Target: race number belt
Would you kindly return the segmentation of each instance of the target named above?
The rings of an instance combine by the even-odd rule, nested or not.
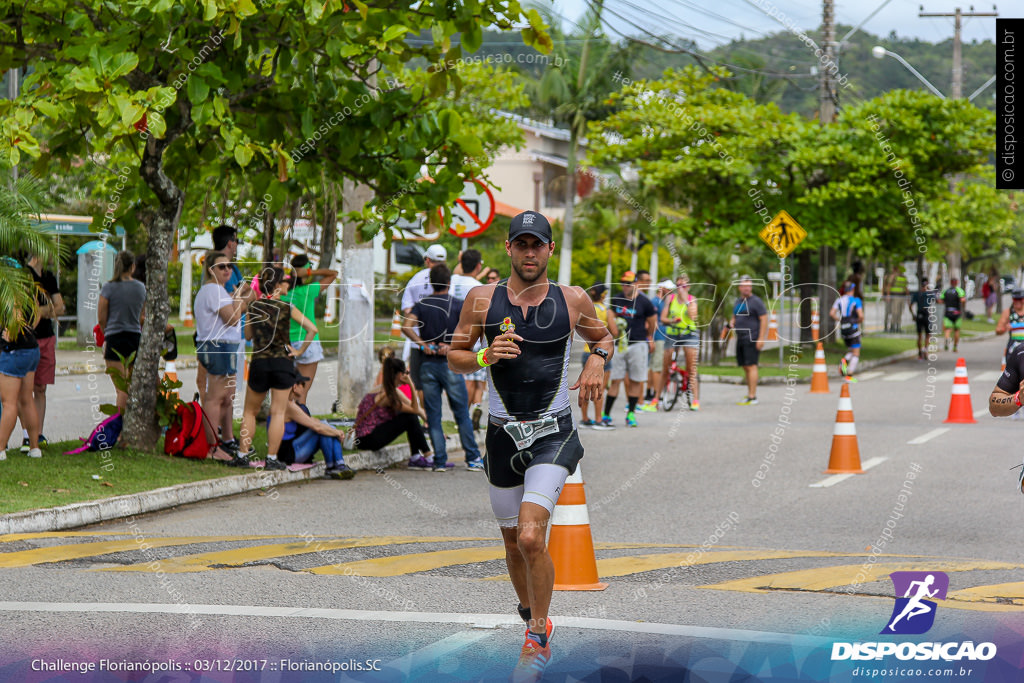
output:
[[[518,450],[524,450],[534,443],[538,438],[559,432],[558,418],[571,413],[571,409],[566,409],[556,414],[548,415],[537,419],[524,421],[510,420],[506,421],[494,416],[490,417],[491,422],[502,427],[514,441]]]

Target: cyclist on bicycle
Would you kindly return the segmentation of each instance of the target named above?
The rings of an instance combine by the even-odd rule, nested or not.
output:
[[[662,306],[660,322],[664,325],[670,341],[666,343],[664,354],[664,366],[665,370],[662,374],[658,395],[664,392],[668,380],[672,354],[681,347],[684,351],[690,396],[690,410],[699,411],[699,391],[697,377],[697,361],[700,344],[700,339],[697,327],[697,318],[698,312],[696,298],[689,293],[689,279],[685,274],[676,278],[676,290],[668,294]]]

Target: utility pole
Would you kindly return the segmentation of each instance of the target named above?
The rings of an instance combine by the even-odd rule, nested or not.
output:
[[[819,118],[822,124],[833,123],[836,117],[836,103],[837,98],[834,67],[835,47],[834,0],[823,0],[822,43],[820,47],[826,59],[819,62],[820,74],[820,99]],[[826,65],[821,69],[821,64]]]
[[[837,98],[834,67],[835,53],[834,0],[823,0],[822,31],[822,43],[820,47],[827,58],[819,61],[820,77],[819,123],[823,126],[835,123]],[[826,245],[819,248],[819,284],[818,290],[819,311],[829,311],[835,298],[835,288],[828,285],[836,282],[834,249]],[[808,283],[801,283],[801,297],[803,301],[800,314],[801,327],[810,330],[811,309],[810,300],[812,289]],[[827,315],[820,315],[821,339],[827,339],[832,330],[833,320]],[[801,254],[797,259],[809,259],[809,255]],[[808,271],[808,267],[800,268],[804,272]]]
[[[961,34],[963,17],[998,17],[998,12],[973,12],[973,5],[970,12],[965,13],[958,6],[953,13],[919,12],[919,18],[943,18],[954,17],[953,59],[952,76],[951,99],[962,99],[962,45]]]
[[[951,82],[951,99],[962,99],[963,68],[962,63],[962,43],[961,34],[963,17],[998,17],[998,12],[975,12],[972,5],[969,12],[964,13],[959,6],[951,13],[927,12],[919,11],[919,18],[954,18],[953,60]],[[958,233],[955,237],[955,248],[951,256],[950,271],[952,276],[959,276],[962,281],[967,276],[962,271],[962,257],[961,248],[962,236]],[[959,175],[950,177],[950,195],[954,194]]]
[[[13,102],[19,95],[20,68],[13,68],[8,71],[8,98]],[[12,189],[18,178],[18,166],[14,165],[11,170],[12,176]]]

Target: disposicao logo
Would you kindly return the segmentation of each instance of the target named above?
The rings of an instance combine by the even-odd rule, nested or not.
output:
[[[879,634],[886,635],[922,635],[932,628],[937,610],[935,599],[946,600],[950,578],[943,572],[920,572],[906,571],[890,573],[895,593],[895,605],[885,627]],[[988,642],[976,644],[972,641],[958,642],[860,642],[856,643],[838,642],[833,644],[831,660],[880,660],[887,656],[894,655],[900,660],[939,660],[948,661],[967,660],[972,661],[993,659],[997,651],[995,644]]]
[[[900,634],[905,635],[926,633],[933,625],[938,604],[932,598],[945,600],[948,591],[949,579],[944,572],[925,572],[903,571],[890,574],[894,587],[896,596],[894,608],[888,624],[880,633],[885,634]]]

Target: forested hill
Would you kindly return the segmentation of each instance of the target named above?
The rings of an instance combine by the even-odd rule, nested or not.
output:
[[[726,65],[735,76],[721,85],[743,92],[761,102],[774,101],[785,111],[796,111],[808,117],[815,116],[818,108],[818,78],[812,72],[817,62],[813,49],[795,35],[779,27],[779,31],[767,32],[772,20],[765,18],[765,36],[754,39],[741,39],[700,53],[702,63]],[[940,43],[900,37],[894,32],[884,38],[861,31],[852,36],[842,47],[837,61],[840,74],[847,78],[847,87],[840,89],[840,107],[857,103],[895,89],[925,89],[913,74],[893,58],[875,59],[870,48],[880,45],[901,55],[946,96],[951,96],[952,37]],[[485,33],[483,45],[475,57],[495,56],[494,61],[520,71],[531,80],[539,77],[546,63],[511,33]],[[630,50],[634,78],[655,78],[667,68],[697,63],[695,58],[680,51],[670,52],[619,39],[614,41],[617,49]],[[963,96],[968,97],[995,73],[995,47],[992,41],[963,43]],[[570,57],[569,68],[575,70],[583,44],[582,36],[570,34],[563,36]],[[973,100],[977,106],[994,109],[994,88],[990,86]],[[696,49],[694,44],[677,36],[666,36],[666,41],[678,49]],[[844,36],[851,27],[840,25],[835,32],[838,39]],[[806,36],[820,45],[819,31],[811,31]],[[529,112],[540,118],[548,118],[542,111]],[[945,30],[936,25],[936,36]]]

